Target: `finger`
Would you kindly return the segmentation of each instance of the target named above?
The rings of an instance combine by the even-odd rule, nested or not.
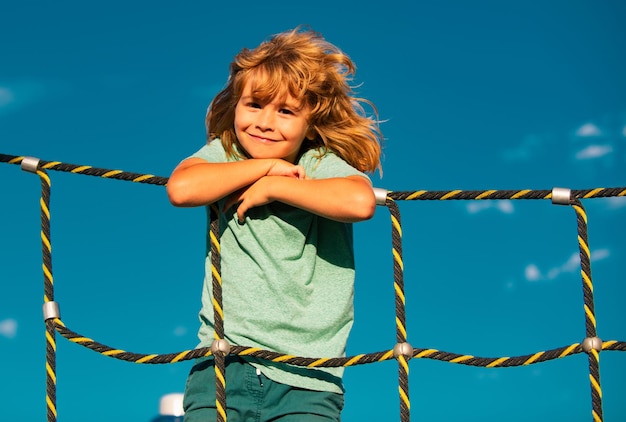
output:
[[[245,203],[244,202],[240,202],[236,210],[237,217],[238,221],[241,225],[245,223],[245,215],[247,211],[247,206],[243,204]]]

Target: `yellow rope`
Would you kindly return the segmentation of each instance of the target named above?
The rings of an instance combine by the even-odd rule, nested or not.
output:
[[[400,401],[405,410],[411,409],[408,391],[409,358],[442,360],[451,363],[485,367],[489,368],[528,365],[569,356],[583,352],[583,343],[574,343],[568,346],[547,351],[541,351],[527,356],[487,358],[456,354],[433,349],[413,349],[411,356],[405,356],[404,351],[396,356],[393,349],[371,354],[359,354],[351,357],[339,358],[320,357],[314,358],[305,358],[292,355],[275,353],[257,348],[234,346],[230,353],[244,356],[254,356],[276,362],[281,362],[313,368],[356,365],[384,361],[396,357],[401,372],[408,378],[399,385]],[[202,356],[212,356],[212,351],[207,348],[188,350],[168,355],[151,354],[140,355],[102,345],[87,337],[71,332],[57,315],[47,322],[54,324],[52,332],[46,331],[46,340],[52,351],[56,352],[55,330],[70,341],[99,352],[104,356],[127,360],[137,363],[174,363]],[[471,199],[475,200],[496,199],[552,199],[552,191],[535,191],[526,189],[515,191],[500,191],[496,190],[474,191],[455,190],[443,192],[432,192],[421,190],[407,193],[397,192],[388,192],[388,199],[419,200],[429,199],[448,200]],[[118,170],[107,170],[86,166],[79,166],[52,161],[38,163],[36,172],[42,182],[43,189],[50,187],[50,178],[44,170],[66,171],[76,174],[96,175],[108,179],[120,179],[134,182],[166,185],[167,179],[153,175],[129,173]],[[626,351],[626,342],[614,340],[594,343],[598,338],[585,339],[594,346],[585,350],[589,355],[590,371],[589,377],[593,396],[602,399],[602,392],[599,377],[599,350]],[[586,290],[584,307],[588,330],[595,336],[596,321],[593,309],[593,285],[589,269],[581,268],[583,285]],[[584,199],[614,196],[626,197],[626,188],[596,188],[589,190],[573,191],[571,197]],[[577,235],[582,259],[590,262],[590,252],[585,228],[584,235]],[[398,304],[403,308],[405,304],[405,297],[402,285],[396,280],[394,287]],[[587,214],[577,199],[571,205],[583,223],[587,225]],[[391,251],[398,270],[403,272],[404,266],[400,250],[394,246]],[[26,158],[22,156],[7,156],[0,153],[0,161],[18,165]],[[42,227],[41,236],[44,252],[50,254],[52,249],[51,240]],[[50,415],[56,419],[57,413],[54,396],[47,394],[46,400]],[[51,212],[43,196],[40,202],[43,220],[49,222]],[[50,382],[56,385],[56,372],[50,362],[46,362],[46,372]],[[42,266],[45,282],[53,286],[53,273],[44,262]],[[396,327],[401,338],[407,338],[406,328],[400,317],[396,315]],[[393,230],[401,240],[402,230],[399,218],[391,216]],[[597,422],[602,422],[601,407],[597,407],[594,400],[593,419]],[[226,421],[226,410],[220,401],[216,400],[219,415]],[[225,388],[225,375],[216,366],[216,377]],[[211,232],[211,242],[219,253],[220,240]],[[211,270],[220,287],[222,282],[218,269],[212,266]],[[43,295],[45,303],[52,302],[52,296],[47,293]],[[214,300],[218,315],[223,318],[223,311]],[[589,304],[587,295],[591,296]]]

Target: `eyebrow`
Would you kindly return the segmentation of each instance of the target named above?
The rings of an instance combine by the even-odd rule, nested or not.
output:
[[[298,111],[304,109],[304,103],[299,103],[295,100],[292,102],[286,101],[282,101],[278,103],[278,107],[283,107],[291,109]],[[258,96],[252,95],[245,95],[240,97],[240,100],[245,101],[258,101],[260,100],[265,101]],[[268,102],[273,102],[275,98],[273,98]]]

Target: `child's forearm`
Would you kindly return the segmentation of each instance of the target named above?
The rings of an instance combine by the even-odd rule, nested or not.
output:
[[[167,193],[170,201],[174,206],[187,207],[199,206],[212,203],[238,190],[255,182],[260,178],[270,173],[277,160],[265,159],[252,159],[226,163],[211,163],[198,158],[191,158],[182,162],[173,172],[169,179],[167,186]]]
[[[229,204],[238,204],[237,213],[242,222],[248,209],[274,201],[282,202],[333,220],[345,222],[356,222],[371,218],[375,211],[376,204],[372,186],[368,180],[360,176],[352,176],[344,178],[319,179],[315,180],[300,180],[292,178],[267,176],[261,179],[243,191],[236,197],[229,198]]]

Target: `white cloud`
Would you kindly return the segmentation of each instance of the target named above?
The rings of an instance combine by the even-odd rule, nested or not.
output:
[[[491,209],[494,209],[501,212],[505,214],[512,214],[514,211],[514,207],[511,200],[479,200],[475,201],[470,201],[466,206],[467,213],[474,214]]]
[[[480,201],[471,201],[473,202],[469,202],[466,206],[467,211],[471,214],[474,214],[482,211],[486,209],[490,208],[490,204],[485,201],[486,202]]]
[[[498,200],[496,206],[498,210],[506,214],[510,214],[514,212],[513,202],[510,200]]]
[[[613,147],[610,145],[602,145],[592,144],[579,151],[575,154],[575,158],[579,160],[583,160],[599,158],[609,154],[613,152]]]
[[[2,86],[0,86],[0,114],[9,111],[18,109],[39,101],[47,90],[42,83],[32,81],[19,81],[14,83]]]
[[[609,257],[611,252],[607,249],[599,249],[591,252],[591,261],[594,262],[600,261],[605,259]]]
[[[476,378],[479,380],[489,380],[491,381],[496,380],[500,378],[500,374],[495,370],[492,367],[491,369],[483,371],[480,372],[476,374]]]
[[[604,199],[605,203],[607,204],[607,208],[611,210],[614,210],[626,207],[626,197],[609,197]]]
[[[0,86],[0,108],[8,106],[10,104],[15,101],[15,96],[11,89],[4,87]]]
[[[602,132],[595,124],[591,123],[586,123],[576,130],[575,135],[581,137],[591,137],[598,136],[602,135]]]
[[[538,267],[534,264],[530,264],[526,266],[525,271],[525,277],[527,281],[531,281],[532,282],[540,280],[542,278],[541,273]]]
[[[504,284],[504,286],[505,290],[510,291],[511,291],[515,290],[516,286],[515,280],[511,279],[508,279]]]
[[[515,147],[504,150],[502,155],[504,160],[509,161],[526,161],[530,160],[539,153],[547,142],[547,139],[539,135],[528,135],[523,140],[521,144]]]
[[[575,270],[579,269],[580,263],[580,255],[577,251],[577,253],[573,253],[567,261],[559,267],[558,268],[558,273],[562,273],[563,272],[567,273],[577,271]]]
[[[566,262],[558,266],[548,269],[546,277],[549,280],[554,280],[562,274],[567,273],[572,273],[580,268],[580,258],[579,253],[573,253]]]
[[[183,326],[178,326],[176,327],[175,327],[173,332],[174,336],[179,337],[181,337],[187,334],[187,328]]]
[[[11,339],[15,337],[17,333],[18,324],[16,320],[11,318],[7,318],[9,319],[0,320],[0,335],[5,337]]]
[[[580,270],[580,256],[578,252],[575,252],[562,264],[553,267],[548,269],[544,272],[535,264],[531,264],[527,265],[524,271],[525,279],[530,282],[535,282],[545,280],[554,280],[562,275],[576,272]],[[603,249],[598,249],[591,252],[591,260],[592,264],[610,257],[610,250],[605,248]]]

